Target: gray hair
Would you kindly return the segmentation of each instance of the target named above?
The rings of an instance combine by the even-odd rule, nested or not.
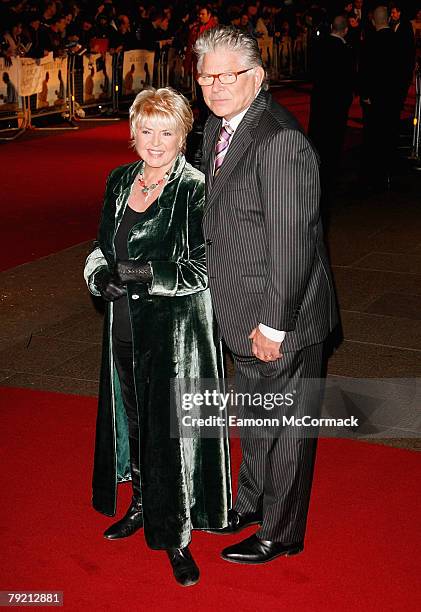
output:
[[[197,40],[193,49],[198,59],[197,64],[199,72],[205,53],[214,52],[220,48],[239,53],[241,63],[246,68],[264,67],[260,51],[256,39],[251,35],[231,26],[219,26],[205,30]]]

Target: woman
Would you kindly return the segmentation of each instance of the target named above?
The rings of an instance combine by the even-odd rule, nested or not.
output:
[[[221,352],[213,337],[213,320],[205,266],[205,250],[201,227],[204,198],[204,175],[186,162],[183,152],[187,135],[192,126],[192,113],[185,97],[168,88],[144,90],[138,94],[130,110],[130,124],[134,147],[141,160],[114,169],[108,177],[97,246],[86,261],[85,275],[90,291],[109,302],[106,310],[93,481],[93,506],[99,511],[112,517],[116,512],[116,482],[132,479],[133,500],[125,516],[104,532],[107,539],[117,539],[130,536],[143,526],[147,543],[152,549],[166,549],[176,578],[183,585],[195,584],[199,577],[199,571],[188,549],[192,529],[223,528],[231,499],[228,446],[225,428],[212,438],[182,436],[177,402],[170,392],[170,379],[191,383],[200,379],[219,379],[222,375]]]

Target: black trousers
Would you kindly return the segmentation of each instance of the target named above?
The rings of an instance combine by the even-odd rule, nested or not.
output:
[[[119,379],[123,401],[128,421],[130,458],[130,467],[132,479],[133,493],[134,497],[140,498],[140,434],[138,408],[136,396],[133,367],[133,346],[131,342],[124,341],[119,339],[113,335],[113,356]]]
[[[239,476],[238,493],[234,508],[241,514],[262,511],[264,522],[256,534],[262,539],[287,543],[298,543],[304,541],[317,443],[317,429],[291,427],[284,424],[283,418],[308,416],[315,417],[319,415],[323,390],[322,379],[323,342],[292,353],[285,353],[282,358],[274,362],[265,363],[253,357],[242,357],[234,355],[236,370],[235,388],[237,392],[248,393],[252,397],[259,395],[267,398],[276,393],[278,398],[292,392],[293,403],[270,408],[250,405],[238,410],[240,418],[255,417],[280,419],[280,425],[245,427],[240,429],[242,453],[242,460]]]

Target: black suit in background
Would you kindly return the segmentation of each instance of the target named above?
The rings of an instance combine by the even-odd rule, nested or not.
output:
[[[362,175],[371,182],[382,181],[391,175],[393,167],[399,129],[399,122],[401,106],[403,78],[406,73],[406,67],[399,46],[397,37],[391,28],[383,28],[370,35],[363,45],[359,72],[360,98],[363,109],[364,125],[362,167]]]
[[[403,108],[413,76],[415,65],[415,39],[413,29],[411,23],[408,21],[402,20],[392,28],[395,34],[399,65],[401,73],[401,109]]]
[[[313,86],[311,98],[310,116],[308,133],[321,158],[321,169],[322,189],[328,187],[338,168],[344,141],[349,109],[352,102],[355,79],[353,56],[351,48],[340,37],[329,35],[314,47],[312,62],[312,74]]]

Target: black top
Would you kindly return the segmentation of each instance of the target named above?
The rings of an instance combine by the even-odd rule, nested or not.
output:
[[[135,211],[127,205],[120,224],[115,236],[114,243],[116,255],[116,261],[124,261],[129,259],[128,246],[128,237],[132,228],[142,222],[144,217],[149,210],[142,212]],[[119,340],[127,342],[132,342],[132,337],[128,301],[127,295],[114,301],[113,312],[113,336]]]

